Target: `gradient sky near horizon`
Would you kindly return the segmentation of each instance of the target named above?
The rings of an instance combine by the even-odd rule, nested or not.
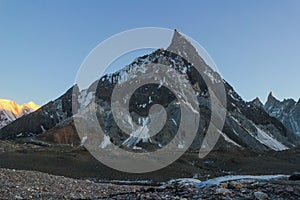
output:
[[[258,96],[264,101],[271,90],[279,99],[288,98],[299,99],[300,69],[300,1],[294,0],[281,1],[277,0],[264,0],[240,1],[236,0],[220,1],[216,0],[194,1],[155,0],[147,1],[86,1],[70,0],[28,1],[0,0],[0,98],[11,99],[19,103],[34,101],[41,105],[60,96],[73,85],[78,70],[82,62],[92,49],[102,41],[115,34],[129,29],[141,27],[163,27],[178,30],[198,41],[207,51],[213,59],[222,75],[245,100],[251,100]]]

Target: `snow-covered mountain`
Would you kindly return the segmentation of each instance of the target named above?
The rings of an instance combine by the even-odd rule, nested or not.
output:
[[[281,151],[299,145],[300,139],[283,125],[279,120],[269,115],[262,106],[257,106],[250,102],[245,102],[226,81],[222,79],[220,75],[207,65],[187,39],[175,30],[171,44],[166,50],[162,49],[157,50],[150,54],[138,58],[119,71],[102,77],[88,88],[80,91],[76,85],[69,89],[66,93],[56,100],[47,104],[37,111],[22,117],[0,130],[0,139],[13,139],[17,137],[36,135],[41,139],[58,143],[80,143],[73,122],[73,113],[82,112],[90,107],[95,106],[91,102],[95,100],[97,111],[97,118],[106,135],[99,147],[108,148],[113,144],[121,148],[140,149],[152,151],[168,144],[176,134],[180,123],[180,108],[174,94],[160,84],[148,84],[137,89],[132,96],[129,103],[130,116],[124,116],[124,121],[130,130],[133,121],[143,127],[135,131],[129,136],[120,129],[114,120],[111,107],[111,98],[113,90],[117,83],[129,83],[142,73],[146,74],[150,69],[146,65],[157,63],[169,66],[185,76],[192,86],[199,104],[200,120],[197,134],[190,149],[199,149],[207,132],[211,116],[210,95],[218,96],[217,91],[208,91],[207,80],[217,88],[224,83],[227,100],[227,113],[224,128],[217,130],[221,136],[216,147],[220,146],[255,149],[260,151],[271,150]],[[148,113],[153,104],[160,104],[165,108],[167,115],[166,123],[160,132],[154,136],[149,136],[150,130]],[[84,144],[90,136],[87,131],[80,144]],[[149,76],[155,77],[159,71],[153,69]],[[183,148],[185,145],[184,141],[178,145],[178,149]],[[197,72],[194,66],[201,70],[203,77]],[[76,105],[76,109],[72,111],[72,103]],[[136,136],[143,136],[142,139]],[[92,99],[93,95],[97,99]]]
[[[300,136],[300,98],[298,102],[292,99],[285,99],[282,101],[277,100],[271,92],[268,97],[268,99],[265,105],[264,104],[264,109],[273,117],[275,117],[281,121],[285,126],[289,130]]]
[[[22,116],[30,113],[35,111],[41,107],[39,106],[33,102],[31,102],[21,105],[18,104],[13,101],[4,99],[0,99],[0,128],[4,127],[5,126],[18,118]]]

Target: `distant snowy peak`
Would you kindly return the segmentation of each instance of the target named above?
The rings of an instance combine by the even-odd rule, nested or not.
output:
[[[41,106],[38,105],[31,101],[31,102],[24,104],[21,106],[24,111],[28,111],[29,110],[31,112],[39,109]]]
[[[284,124],[287,129],[296,134],[300,136],[300,99],[297,103],[295,100],[291,99],[285,99],[281,101],[275,98],[272,92],[269,93],[268,99],[265,105],[264,104],[264,108],[268,113],[269,115],[278,119]]]
[[[1,128],[6,125],[20,117],[26,114],[28,114],[35,111],[41,107],[33,102],[31,102],[21,105],[18,104],[13,101],[4,99],[0,99],[0,128]]]
[[[9,111],[15,115],[17,117],[27,113],[27,112],[31,112],[36,110],[40,108],[40,106],[31,101],[31,102],[20,105],[13,101],[12,100],[0,99],[0,109],[4,110]]]
[[[285,115],[283,114],[289,112],[293,110],[297,103],[295,100],[291,99],[285,99],[282,101],[278,100],[273,94],[271,91],[270,94],[269,93],[267,101],[264,106],[264,107],[267,112],[272,116],[275,117],[280,118],[281,115]]]

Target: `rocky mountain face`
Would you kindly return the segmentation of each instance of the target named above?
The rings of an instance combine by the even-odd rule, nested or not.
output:
[[[300,136],[300,98],[298,102],[292,99],[286,99],[282,101],[277,100],[273,95],[274,94],[270,93],[267,101],[263,107],[269,114],[269,115],[278,119],[283,123],[288,130]]]
[[[4,127],[0,131],[1,139],[12,139],[20,137],[26,137],[38,135],[58,125],[62,122],[72,117],[72,103],[71,105],[73,87],[63,95],[57,99],[46,104],[36,111],[22,117]]]
[[[21,105],[19,105],[13,101],[10,100],[0,99],[0,128],[1,128],[5,126],[18,118],[22,116],[30,113],[35,111],[41,107],[39,106],[33,102],[31,102]]]
[[[15,139],[19,137],[32,137],[57,143],[65,143],[77,145],[83,145],[87,139],[92,136],[88,132],[81,136],[82,140],[78,138],[74,124],[73,113],[79,113],[96,107],[97,113],[97,119],[106,134],[99,146],[104,149],[114,145],[120,148],[151,151],[158,149],[167,144],[175,137],[179,127],[181,114],[179,105],[175,95],[166,87],[161,84],[146,84],[136,90],[130,99],[129,106],[129,115],[124,117],[124,122],[130,129],[134,122],[142,127],[129,135],[119,128],[113,117],[111,105],[111,98],[113,90],[117,83],[125,84],[134,81],[137,76],[151,71],[150,76],[156,76],[160,69],[154,70],[150,68],[151,64],[164,64],[186,77],[193,89],[199,104],[200,119],[198,131],[190,149],[195,150],[199,149],[207,132],[212,113],[211,108],[210,95],[218,96],[218,89],[224,83],[227,100],[227,112],[224,128],[216,130],[221,135],[216,147],[225,147],[249,148],[262,151],[269,150],[281,151],[299,145],[300,139],[288,129],[277,119],[269,115],[264,108],[250,102],[245,102],[225,80],[209,66],[205,62],[198,54],[196,50],[187,39],[175,30],[171,45],[166,50],[160,49],[150,54],[137,58],[129,65],[117,72],[103,76],[96,82],[86,89],[80,90],[76,85],[69,89],[66,93],[56,100],[47,104],[37,111],[22,117],[0,130],[0,139]],[[150,119],[148,115],[150,108],[157,103],[165,108],[167,116],[166,122],[159,133],[154,136],[150,136],[151,128],[149,127]],[[214,85],[215,90],[209,91],[207,82]],[[176,146],[180,149],[185,146],[184,140]],[[197,71],[195,65],[201,71],[202,77]],[[74,106],[72,111],[72,102]]]

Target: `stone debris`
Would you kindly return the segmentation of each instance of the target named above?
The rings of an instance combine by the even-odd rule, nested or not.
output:
[[[98,183],[88,180],[79,180],[57,176],[50,175],[45,173],[29,171],[23,171],[4,169],[0,169],[0,199],[136,199],[177,200],[200,199],[219,199],[228,200],[232,199],[243,200],[268,200],[266,199],[278,200],[285,199],[296,200],[300,199],[300,181],[291,181],[285,178],[274,180],[243,180],[223,182],[218,185],[202,188],[198,188],[193,185],[174,181],[156,186],[127,185],[123,185],[108,183]]]

